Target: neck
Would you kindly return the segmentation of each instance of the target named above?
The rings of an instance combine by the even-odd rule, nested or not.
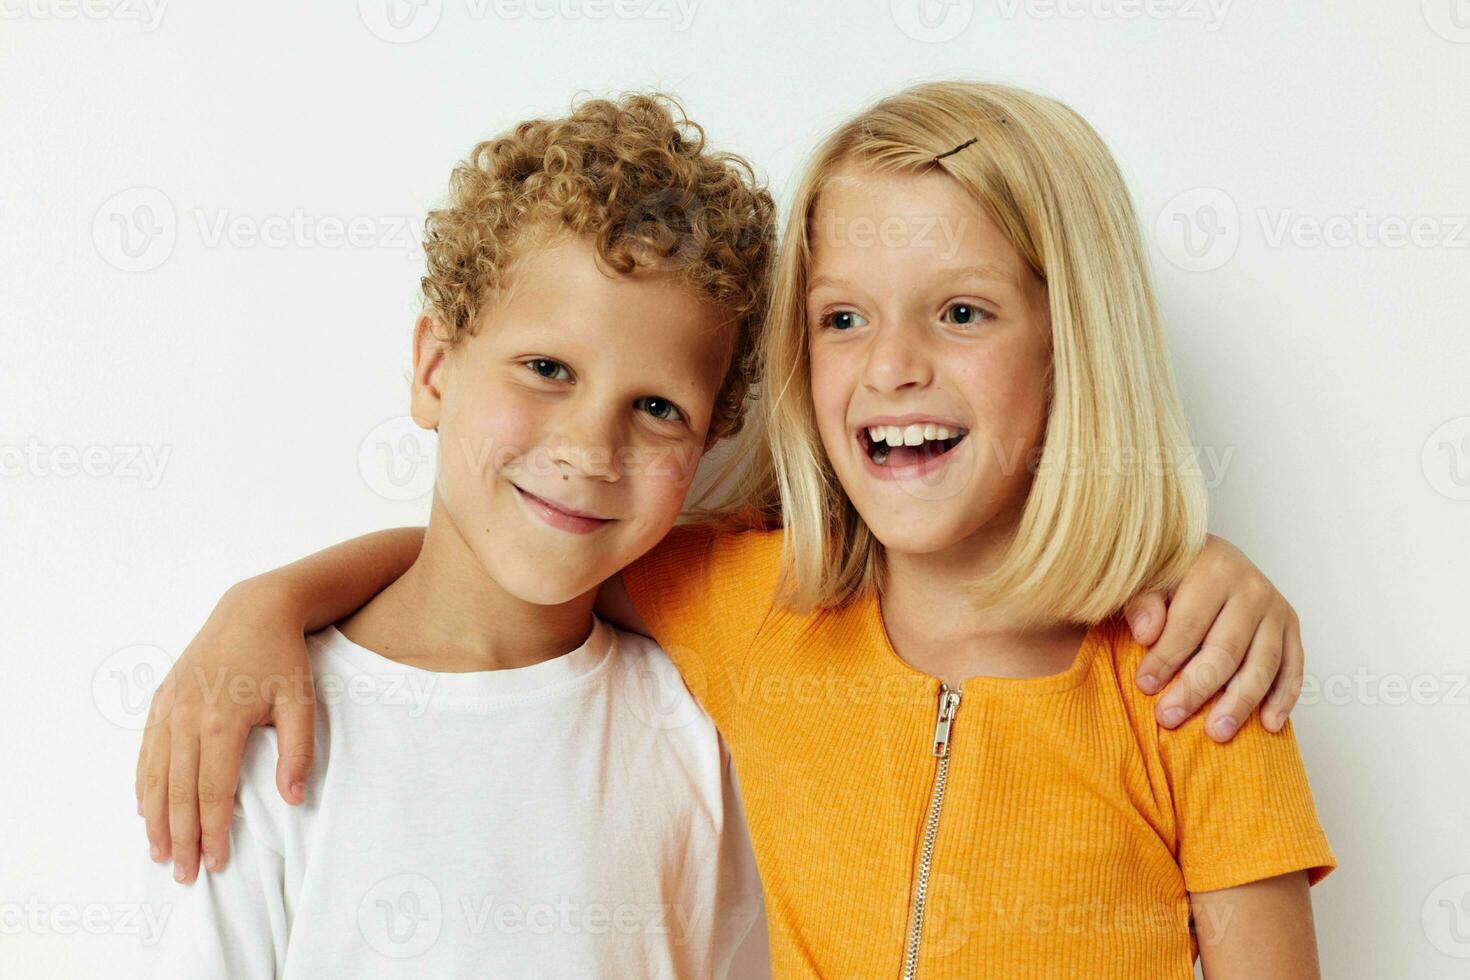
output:
[[[351,641],[391,659],[428,670],[455,672],[508,669],[533,665],[570,652],[585,642],[591,632],[595,589],[556,606],[531,603],[512,595],[490,576],[443,511],[436,497],[420,555],[406,573],[338,627]]]
[[[1002,610],[986,608],[975,602],[972,583],[998,568],[1011,539],[1011,530],[984,528],[976,534],[941,551],[922,554],[906,553],[889,549],[885,551],[886,571],[883,588],[883,610],[891,631],[913,632],[940,641],[970,640],[1015,633],[1023,627],[1019,620]]]
[[[1008,609],[984,606],[973,594],[973,582],[998,568],[1013,538],[1015,525],[988,527],[942,551],[917,555],[889,550],[885,554],[887,568],[881,603],[885,627],[895,651],[909,664],[956,686],[972,675],[1022,677],[1047,675],[1065,670],[1072,661],[1085,630],[1068,623],[1031,621]]]

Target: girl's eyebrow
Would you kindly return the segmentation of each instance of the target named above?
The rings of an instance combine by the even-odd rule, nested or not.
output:
[[[1017,285],[1016,278],[1013,272],[991,265],[979,264],[937,269],[935,273],[935,278],[952,276],[1012,287]]]
[[[818,289],[827,287],[838,288],[845,287],[849,285],[847,281],[830,275],[823,274],[813,278],[808,282],[807,289],[808,292],[813,292]]]
[[[1013,288],[1019,286],[1012,272],[991,265],[981,264],[937,268],[933,271],[930,278],[935,280],[960,278]],[[809,282],[807,288],[808,294],[822,288],[851,288],[851,284],[845,279],[827,274],[814,276]]]

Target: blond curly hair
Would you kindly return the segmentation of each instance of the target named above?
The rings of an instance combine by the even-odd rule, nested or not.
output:
[[[757,338],[765,317],[775,234],[775,204],[747,161],[736,155],[708,150],[703,128],[689,120],[675,98],[659,93],[632,93],[617,98],[583,100],[565,117],[524,121],[509,132],[479,143],[452,174],[448,206],[429,212],[425,227],[427,274],[420,280],[426,302],[437,314],[444,341],[452,344],[474,332],[478,313],[503,287],[515,258],[537,242],[543,230],[591,236],[601,261],[618,275],[649,268],[671,272],[729,313],[737,328],[734,354],[716,400],[708,441],[738,433],[751,389],[758,379]]]

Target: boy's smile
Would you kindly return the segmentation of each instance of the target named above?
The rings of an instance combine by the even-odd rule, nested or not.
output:
[[[528,510],[553,528],[580,534],[592,533],[611,523],[613,519],[600,517],[592,513],[571,508],[544,497],[532,493],[513,483],[513,487]]]

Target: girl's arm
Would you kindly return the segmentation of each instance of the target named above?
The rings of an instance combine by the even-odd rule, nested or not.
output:
[[[249,728],[272,723],[279,729],[277,788],[288,803],[298,803],[312,761],[313,695],[304,635],[343,619],[409,568],[422,545],[422,528],[380,532],[349,541],[231,588],[155,693],[137,769],[136,792],[155,861],[173,859],[178,880],[193,881],[199,871],[201,835],[205,868],[224,867],[242,750]],[[1166,609],[1164,595],[1148,592],[1129,603],[1126,614],[1137,642],[1153,648],[1139,670],[1139,687],[1151,694],[1168,684],[1156,707],[1160,723],[1172,728],[1223,688],[1210,717],[1210,734],[1227,741],[1269,693],[1261,720],[1273,731],[1282,727],[1300,691],[1303,655],[1294,612],[1266,577],[1230,543],[1211,536]],[[596,608],[599,615],[626,629],[647,632],[617,575],[601,589]]]
[[[1300,871],[1217,891],[1192,893],[1190,898],[1201,963],[1206,980],[1253,980],[1267,976],[1275,980],[1315,980],[1320,977],[1307,872]]]
[[[159,862],[173,858],[177,880],[192,882],[197,874],[202,842],[206,869],[224,867],[244,740],[253,726],[274,725],[278,731],[277,788],[287,803],[301,803],[313,756],[314,693],[304,636],[348,616],[405,572],[422,546],[423,528],[405,528],[379,532],[340,544],[230,588],[154,694],[134,777],[138,811],[145,819],[152,859]]]

